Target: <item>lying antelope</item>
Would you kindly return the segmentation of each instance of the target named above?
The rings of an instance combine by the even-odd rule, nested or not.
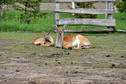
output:
[[[33,42],[34,45],[47,46],[54,46],[54,42],[52,37],[48,34],[50,34],[50,32],[44,32],[43,30],[44,36],[45,37],[40,37],[35,39]]]
[[[56,47],[60,48],[71,49],[80,49],[91,48],[92,47],[92,43],[88,40],[89,39],[84,36],[79,34],[75,35],[73,35],[63,36],[64,28],[65,30],[66,26],[65,24],[61,29],[61,27],[57,27],[57,25],[55,26],[57,34]]]

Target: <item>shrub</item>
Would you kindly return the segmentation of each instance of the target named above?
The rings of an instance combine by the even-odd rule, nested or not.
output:
[[[15,0],[19,3],[18,4],[14,4],[13,7],[17,10],[23,11],[26,12],[20,15],[20,20],[23,21],[24,21],[29,24],[32,20],[35,20],[44,16],[46,13],[40,13],[39,11],[40,3],[43,1],[41,0]],[[18,2],[19,1],[21,2]]]
[[[122,0],[122,2],[116,2],[116,7],[118,8],[119,12],[123,13],[124,11],[126,14],[126,0]]]
[[[92,8],[96,8],[92,5],[95,3],[91,2],[80,2],[82,3],[79,2],[74,3],[76,4],[76,8],[85,8],[87,9]],[[96,18],[98,16],[95,14],[75,14],[75,17],[80,18]]]

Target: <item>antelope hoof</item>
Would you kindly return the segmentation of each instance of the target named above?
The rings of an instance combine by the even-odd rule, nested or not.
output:
[[[68,47],[67,49],[72,49],[72,47]]]
[[[53,43],[51,46],[55,46]]]
[[[81,47],[86,48],[90,47],[91,45],[87,43],[83,43],[81,46]]]
[[[41,45],[41,43],[37,43],[39,44],[35,44],[37,45]]]
[[[61,48],[59,46],[55,46],[57,48]]]

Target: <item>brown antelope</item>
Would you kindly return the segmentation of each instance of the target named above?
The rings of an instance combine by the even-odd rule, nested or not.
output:
[[[71,49],[80,49],[91,48],[92,47],[92,43],[88,40],[89,39],[84,36],[79,34],[75,35],[73,35],[63,36],[64,28],[65,30],[66,26],[65,24],[63,27],[57,27],[57,25],[55,25],[56,30],[57,34],[56,47],[60,48]]]
[[[54,44],[53,38],[49,35],[51,33],[49,32],[44,32],[43,30],[44,36],[45,37],[40,37],[35,39],[33,42],[34,45],[47,46],[53,46]]]

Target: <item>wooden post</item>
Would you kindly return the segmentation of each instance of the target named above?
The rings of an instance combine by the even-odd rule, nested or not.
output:
[[[106,2],[106,9],[108,9],[108,5],[107,7],[108,3],[106,0],[105,4]],[[105,15],[105,19],[107,19],[107,12]]]
[[[72,2],[72,9],[75,9],[75,2]],[[74,12],[72,15],[74,16]]]
[[[113,2],[107,2],[107,9],[113,10]],[[111,14],[107,14],[107,19],[113,19],[113,13]],[[114,27],[108,26],[109,29],[112,28],[114,33],[115,30]],[[108,32],[111,33],[113,32]]]
[[[59,26],[57,25],[58,23],[57,22],[60,18],[59,14],[60,15],[59,13],[55,13],[55,25]],[[60,9],[59,4],[58,2],[57,4],[55,0],[55,10],[59,10]]]
[[[107,2],[107,9],[113,10],[113,2]],[[108,14],[107,17],[109,19],[113,19],[113,14]]]

